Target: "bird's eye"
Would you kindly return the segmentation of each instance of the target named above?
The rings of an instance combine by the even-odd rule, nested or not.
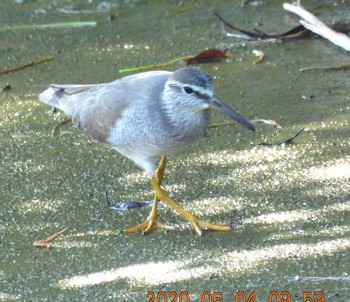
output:
[[[191,87],[187,86],[184,86],[183,88],[186,93],[189,94],[193,94],[194,92],[194,91]]]

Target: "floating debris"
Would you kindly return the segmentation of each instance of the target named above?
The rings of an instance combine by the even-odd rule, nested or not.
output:
[[[265,53],[263,51],[259,50],[253,50],[253,54],[259,58],[252,63],[254,64],[258,64],[262,62],[265,56]]]
[[[158,68],[162,68],[166,66],[171,65],[180,61],[184,61],[188,64],[201,63],[208,63],[219,60],[220,59],[226,58],[227,56],[226,52],[223,50],[213,49],[209,49],[207,50],[202,52],[197,55],[193,56],[185,56],[179,57],[163,63],[159,63],[148,65],[141,66],[137,67],[133,67],[121,69],[120,68],[119,73],[139,72],[140,71]]]
[[[209,49],[202,52],[195,56],[188,58],[185,60],[188,65],[190,64],[203,63],[208,63],[220,60],[228,57],[225,51],[217,49]]]
[[[140,208],[146,206],[148,206],[150,203],[137,202],[131,201],[121,203],[117,205],[112,205],[109,200],[108,196],[108,192],[106,190],[105,195],[105,200],[107,204],[110,209],[115,210],[119,212],[123,212],[127,210]]]

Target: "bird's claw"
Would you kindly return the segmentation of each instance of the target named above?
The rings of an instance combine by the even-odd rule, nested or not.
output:
[[[211,230],[215,231],[219,231],[224,232],[229,231],[232,229],[230,224],[228,223],[214,223],[216,224],[206,222],[206,221],[201,220],[194,216],[192,218],[188,218],[188,221],[191,223],[198,235],[202,236],[204,231]]]
[[[130,234],[135,233],[141,231],[143,235],[147,235],[153,231],[153,230],[158,228],[159,229],[170,230],[174,229],[174,226],[167,225],[157,221],[156,219],[152,217],[148,217],[147,220],[140,224],[132,228],[130,228],[122,231],[126,234]]]

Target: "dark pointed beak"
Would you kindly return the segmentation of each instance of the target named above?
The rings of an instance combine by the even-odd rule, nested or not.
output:
[[[254,125],[240,115],[230,107],[225,104],[217,98],[214,95],[212,98],[208,100],[208,104],[213,108],[227,115],[231,118],[239,123],[243,126],[253,131],[255,131],[255,129]]]

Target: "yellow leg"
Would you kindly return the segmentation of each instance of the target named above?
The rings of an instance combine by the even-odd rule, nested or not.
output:
[[[159,199],[165,203],[179,213],[187,220],[191,223],[194,228],[199,235],[202,235],[203,231],[208,230],[223,231],[227,231],[231,230],[230,224],[226,223],[219,223],[215,224],[206,222],[198,218],[185,210],[171,199],[166,191],[160,187],[153,177],[152,181],[152,185],[156,195]]]
[[[154,202],[151,213],[145,222],[133,228],[123,231],[127,234],[136,232],[142,230],[147,234],[152,231],[156,227],[161,228],[172,229],[172,227],[162,224],[156,221],[157,211],[157,205],[159,200],[162,201],[180,214],[191,223],[194,228],[199,235],[202,235],[204,230],[227,231],[231,230],[230,224],[226,223],[219,223],[215,224],[206,222],[198,218],[185,210],[170,198],[168,192],[161,188],[161,184],[164,174],[165,167],[166,163],[166,158],[162,157],[159,165],[154,177],[152,178],[151,183],[155,193]]]
[[[156,220],[157,214],[157,208],[159,200],[157,196],[158,195],[155,195],[153,204],[152,209],[147,219],[142,223],[133,228],[127,229],[123,231],[125,234],[129,234],[141,231],[145,234],[149,234],[152,230],[156,228],[167,229],[174,229],[174,227],[167,225],[161,223]],[[166,158],[164,157],[163,156],[160,162],[153,178],[159,185],[160,186],[164,176],[164,172],[166,163]]]

